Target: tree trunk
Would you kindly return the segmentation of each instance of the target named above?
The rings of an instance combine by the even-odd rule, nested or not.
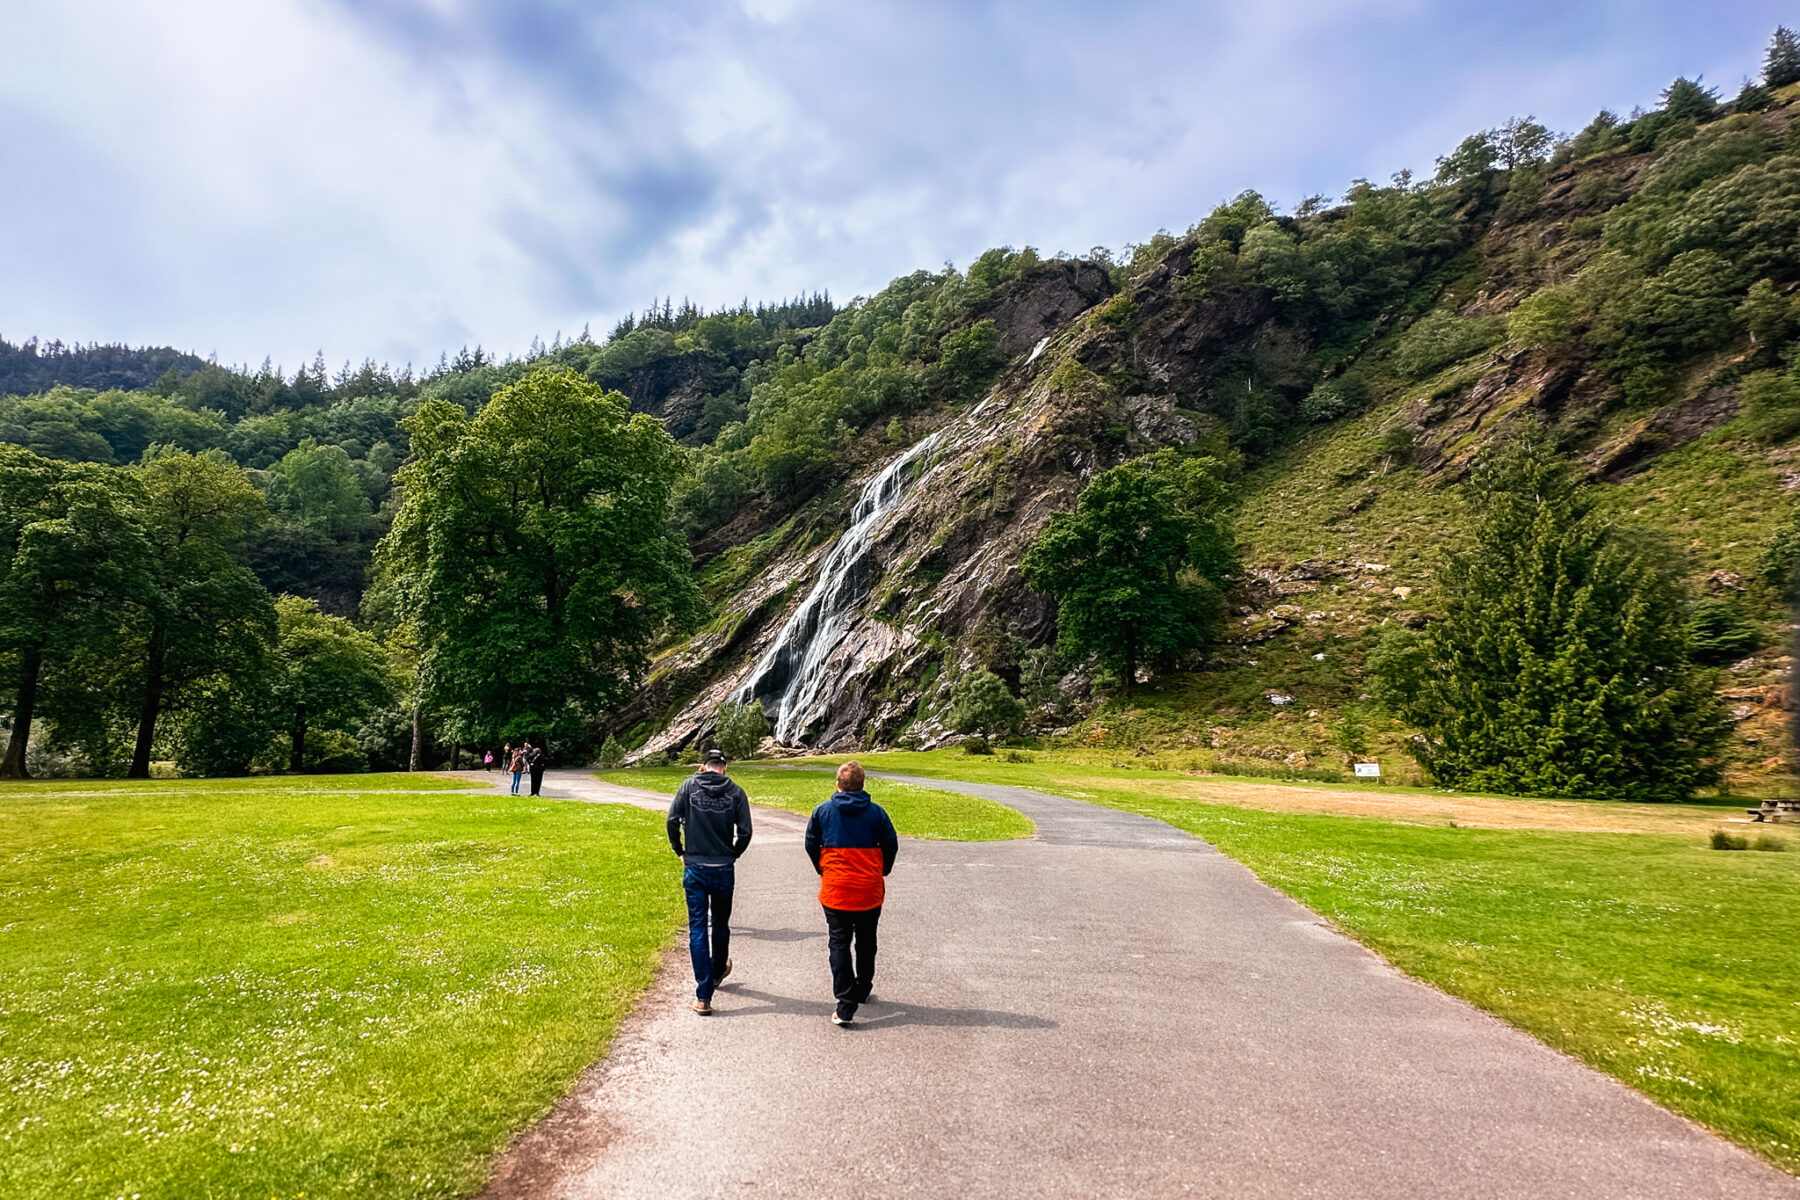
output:
[[[454,771],[459,769],[460,742],[453,742],[451,752],[450,769]]]
[[[165,656],[165,631],[160,624],[153,629],[149,644],[144,693],[133,756],[128,772],[128,778],[147,779],[150,773],[149,769],[156,725],[163,701]]]
[[[296,709],[296,716],[290,730],[291,744],[291,752],[289,770],[292,775],[302,773],[304,764],[304,753],[307,725],[304,705]]]
[[[415,704],[412,710],[412,738],[408,768],[409,772],[422,770],[423,734],[422,712],[419,705]]]
[[[0,761],[0,778],[23,779],[29,777],[26,760],[26,754],[35,707],[36,694],[42,663],[42,648],[34,645],[25,649],[21,656],[18,679],[18,699],[13,716],[10,738],[3,761]]]

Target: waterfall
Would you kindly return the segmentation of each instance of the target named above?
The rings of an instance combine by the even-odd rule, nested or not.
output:
[[[735,698],[740,703],[772,701],[774,733],[779,742],[791,743],[804,733],[826,683],[826,663],[848,633],[847,618],[873,584],[871,551],[885,521],[909,485],[908,468],[931,451],[942,435],[942,430],[920,441],[885,467],[863,489],[853,509],[849,526],[826,556],[813,589],[780,630],[773,645],[754,668]]]

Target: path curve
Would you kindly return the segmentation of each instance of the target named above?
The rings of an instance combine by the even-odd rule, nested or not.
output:
[[[903,842],[884,915],[874,999],[851,1030],[833,1027],[821,916],[796,814],[758,808],[756,840],[740,865],[734,932],[735,972],[706,1019],[687,1011],[692,987],[684,953],[677,953],[621,1029],[610,1053],[497,1163],[489,1200],[921,1197],[1507,1197],[1800,1199],[1800,1182],[1492,1017],[1408,978],[1208,845],[1151,819],[1019,788],[890,776],[1013,804],[1039,824],[1036,838],[994,843]],[[549,795],[666,807],[665,798],[562,771],[546,780]]]

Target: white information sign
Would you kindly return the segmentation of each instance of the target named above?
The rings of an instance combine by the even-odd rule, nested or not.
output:
[[[1356,778],[1379,778],[1381,773],[1379,763],[1371,762],[1359,762],[1354,764],[1354,770]]]

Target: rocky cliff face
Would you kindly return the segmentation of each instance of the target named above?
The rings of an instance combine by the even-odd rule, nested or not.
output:
[[[780,730],[786,743],[830,750],[889,742],[906,731],[928,745],[945,734],[930,715],[942,702],[942,668],[968,658],[959,646],[986,620],[1027,646],[1054,640],[1054,610],[1024,584],[1017,565],[1052,513],[1070,507],[1091,474],[1161,445],[1191,445],[1216,422],[1190,404],[1203,403],[1211,364],[1231,343],[1254,336],[1270,314],[1262,299],[1223,305],[1172,300],[1170,291],[1192,249],[1179,247],[1127,293],[1143,314],[1139,331],[1128,337],[1095,316],[1095,307],[1113,292],[1105,272],[1088,263],[1053,264],[1026,288],[1011,289],[975,317],[992,316],[1013,362],[980,403],[927,415],[924,424],[939,424],[891,504],[880,513],[837,613],[834,645],[803,710]],[[707,735],[719,706],[754,694],[774,714],[780,710],[784,680],[757,682],[786,625],[819,586],[839,539],[801,540],[769,557],[750,584],[728,600],[728,615],[659,661],[655,678],[627,718],[662,716],[667,722],[642,748],[644,754],[684,746]],[[911,450],[898,446],[812,514],[844,528],[846,500]],[[1125,395],[1095,373],[1129,361],[1147,384]]]

